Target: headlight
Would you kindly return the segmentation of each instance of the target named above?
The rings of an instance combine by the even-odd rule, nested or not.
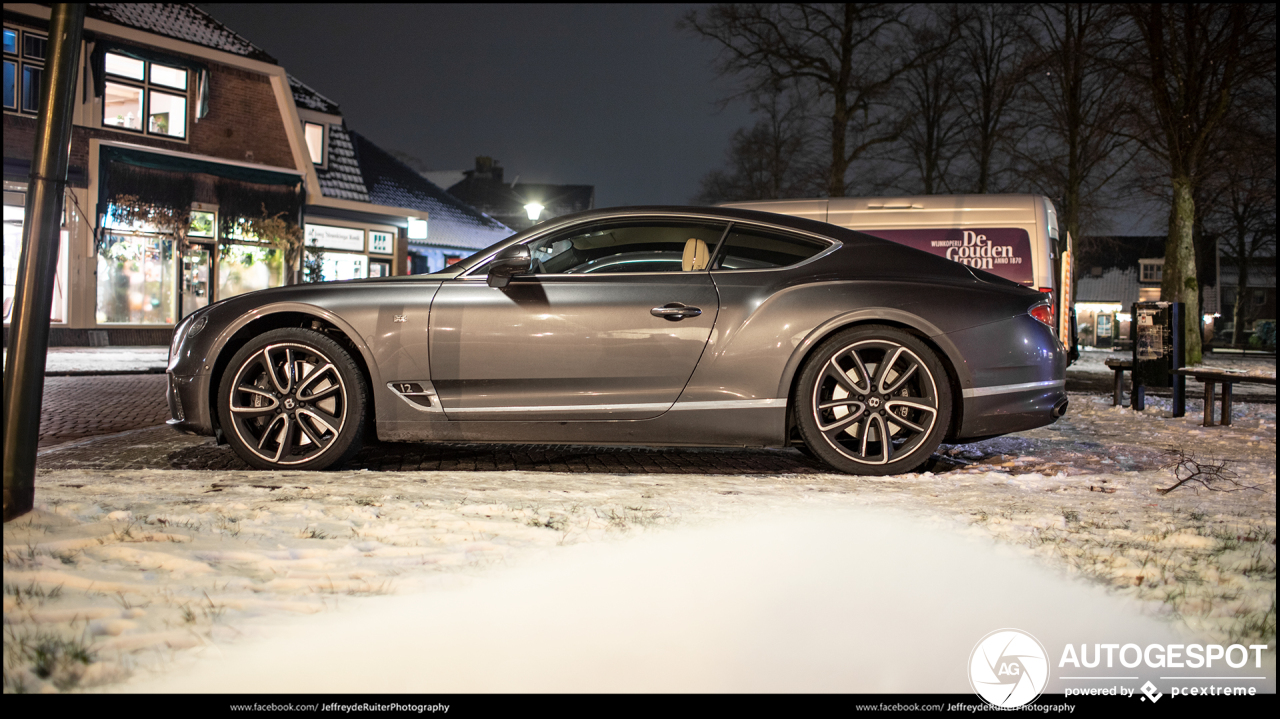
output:
[[[184,340],[195,336],[207,326],[208,322],[207,315],[201,315],[193,320],[189,317],[182,322],[175,328],[170,348],[168,366],[171,370],[176,362],[179,348]]]
[[[208,324],[208,319],[207,315],[201,315],[190,326],[186,333],[187,338],[193,337],[200,333]]]

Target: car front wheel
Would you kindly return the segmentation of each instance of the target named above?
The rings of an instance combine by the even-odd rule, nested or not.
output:
[[[793,399],[802,440],[818,457],[836,469],[853,474],[884,475],[911,472],[926,462],[946,434],[951,414],[951,392],[947,376],[936,354],[917,337],[892,327],[864,326],[840,332],[820,345],[803,368]]]
[[[239,350],[228,365],[218,392],[218,409],[223,432],[232,449],[251,466],[263,469],[319,470],[339,466],[358,450],[363,435],[367,392],[364,379],[350,354],[331,338],[308,329],[286,328],[263,333]]]

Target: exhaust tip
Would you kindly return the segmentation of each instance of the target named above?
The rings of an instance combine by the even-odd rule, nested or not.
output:
[[[1052,416],[1055,420],[1065,415],[1067,411],[1069,403],[1069,398],[1064,398],[1055,404],[1052,410]]]

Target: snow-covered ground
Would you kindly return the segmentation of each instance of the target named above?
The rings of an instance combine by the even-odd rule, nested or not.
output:
[[[1069,389],[1073,386],[1094,391],[1111,391],[1114,379],[1113,370],[1105,365],[1106,359],[1132,359],[1132,351],[1113,351],[1106,349],[1083,348],[1079,357],[1067,370]],[[1195,369],[1215,369],[1245,377],[1276,377],[1276,357],[1222,353],[1209,353]],[[1256,400],[1276,402],[1276,386],[1241,382],[1233,385],[1233,395],[1242,400]],[[1193,378],[1187,378],[1187,397],[1203,398],[1204,386]],[[1167,394],[1172,390],[1165,388],[1149,388],[1148,393]],[[1129,393],[1131,377],[1126,376],[1124,392]]]
[[[721,690],[968,691],[962,668],[978,638],[1009,625],[1036,634],[1054,657],[1065,642],[1186,642],[1268,644],[1257,688],[1275,691],[1275,404],[1239,404],[1232,427],[1201,428],[1199,398],[1190,398],[1187,418],[1168,418],[1168,401],[1153,397],[1144,413],[1110,407],[1110,398],[1073,393],[1069,416],[1046,428],[950,449],[932,473],[873,479],[831,474],[749,476],[711,473],[573,474],[538,472],[260,472],[56,470],[38,476],[36,512],[4,527],[5,690],[248,691]],[[1225,493],[1187,485],[1171,492],[1170,449],[1194,453],[1202,463],[1225,459],[1243,488]]]

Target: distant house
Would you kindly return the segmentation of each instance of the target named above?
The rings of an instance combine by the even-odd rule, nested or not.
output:
[[[449,194],[485,213],[511,228],[521,230],[547,219],[594,208],[594,185],[563,185],[536,183],[507,182],[504,178],[504,171],[497,161],[487,157],[477,157],[475,169],[462,171],[443,171],[422,173],[428,178],[446,187]],[[534,218],[529,217],[531,205],[536,212]]]
[[[336,222],[353,219],[353,214],[368,216],[371,208],[363,207],[364,203],[380,207],[419,210],[412,226],[406,226],[408,274],[417,274],[436,271],[512,234],[511,228],[458,200],[387,152],[347,126],[337,104],[295,78],[290,77],[291,89],[310,142],[314,169],[322,198],[309,203],[306,208],[308,217],[318,224],[323,217]]]
[[[1136,302],[1159,300],[1163,271],[1166,236],[1120,236],[1116,237],[1085,237],[1077,244],[1076,281],[1074,305],[1079,345],[1087,347],[1107,348],[1128,346],[1132,305]],[[1218,288],[1216,258],[1210,257],[1207,267],[1200,267],[1201,287],[1201,311],[1207,337],[1212,337],[1220,306]]]

